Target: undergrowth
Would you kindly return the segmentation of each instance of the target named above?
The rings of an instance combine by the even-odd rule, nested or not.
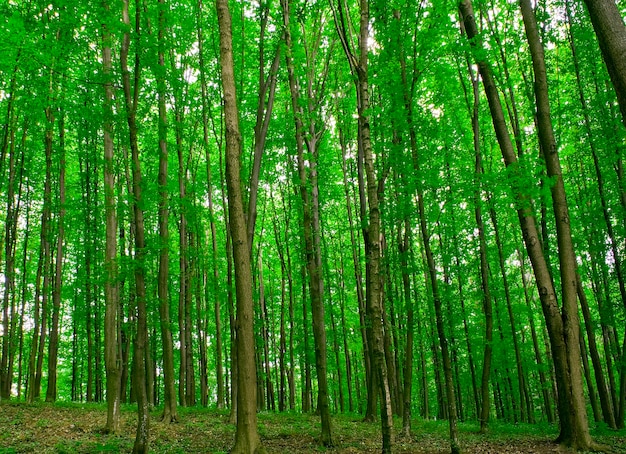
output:
[[[38,403],[34,404],[9,402],[0,404],[0,454],[19,453],[132,453],[136,420],[135,407],[123,405],[121,432],[115,435],[105,434],[106,406],[102,404],[59,403],[55,404]],[[379,423],[364,423],[360,415],[353,414],[333,415],[332,428],[334,447],[322,448],[318,442],[320,428],[319,417],[312,414],[260,412],[258,416],[259,434],[268,453],[379,453],[382,442]],[[229,412],[225,410],[180,407],[179,422],[174,424],[159,423],[160,409],[156,407],[151,413],[151,452],[175,454],[198,453],[227,453],[233,445],[236,427],[229,422]],[[505,424],[494,420],[490,425],[487,435],[478,435],[478,424],[471,422],[459,422],[459,439],[464,453],[540,453],[569,452],[552,443],[557,435],[557,428],[546,423],[532,424]],[[395,419],[394,453],[449,453],[448,424],[445,420],[414,420],[412,424],[412,436],[407,438],[399,435],[402,420]],[[592,426],[592,435],[597,442],[607,447],[607,452],[626,453],[626,431],[611,431],[603,423]]]

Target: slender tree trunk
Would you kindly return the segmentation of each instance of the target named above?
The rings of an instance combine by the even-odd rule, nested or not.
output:
[[[17,325],[17,331],[16,335],[18,344],[17,351],[19,353],[18,362],[17,393],[17,399],[21,399],[22,387],[24,344],[24,320],[27,297],[27,273],[22,273],[22,277],[20,287],[21,298],[19,315]],[[28,249],[30,237],[30,219],[31,207],[29,201],[29,197],[27,192],[25,203],[26,208],[22,257],[21,269],[26,269],[28,257]],[[26,139],[26,127],[24,127],[22,142],[23,146]],[[24,160],[24,155],[22,155],[22,165]],[[8,363],[11,364],[11,359]]]
[[[483,358],[483,368],[481,378],[481,407],[479,417],[481,434],[488,430],[489,416],[491,407],[490,402],[489,384],[491,379],[491,367],[493,347],[493,318],[491,289],[489,279],[489,267],[487,257],[487,245],[484,230],[480,193],[480,186],[477,186],[474,203],[475,203],[474,211],[479,240],[480,269],[483,306],[483,310],[485,317],[485,342]],[[478,119],[478,81],[471,73],[474,98],[472,120],[475,156],[475,171],[477,181],[483,172]]]
[[[361,339],[363,347],[364,365],[366,382],[370,384],[371,378],[371,366],[369,348],[365,323],[365,303],[364,299],[362,271],[359,254],[353,219],[352,208],[352,204],[348,182],[347,157],[347,146],[342,129],[340,127],[339,135],[341,150],[342,167],[343,183],[350,236],[352,257],[356,287],[359,314]],[[364,420],[368,420],[367,412]],[[368,401],[368,411],[372,411],[369,407]]]
[[[579,337],[580,336],[577,297],[577,267],[571,232],[570,220],[560,162],[553,130],[549,104],[548,85],[543,46],[540,39],[535,16],[530,0],[520,0],[521,8],[533,64],[539,142],[546,164],[548,177],[556,179],[551,188],[551,192],[556,226],[561,278],[563,330],[568,364],[570,370],[571,392],[568,396],[570,416],[562,421],[560,439],[566,444],[579,449],[589,449],[592,443],[589,431],[582,385]],[[626,63],[624,63],[624,88],[626,91]],[[626,41],[626,30],[622,21],[623,37]],[[626,55],[624,46],[622,56]]]
[[[104,105],[104,188],[106,227],[106,238],[104,266],[105,270],[105,319],[104,323],[105,345],[104,352],[106,375],[107,422],[106,427],[107,432],[114,434],[120,431],[120,386],[121,368],[119,350],[120,345],[118,323],[119,296],[117,250],[117,224],[115,186],[113,129],[113,94],[111,48],[112,37],[108,25],[104,24],[103,31],[102,67],[104,79],[105,98]],[[104,8],[108,13],[109,9],[108,3],[104,0]],[[96,385],[96,402],[99,397]],[[100,357],[96,352],[96,358]]]
[[[307,271],[311,301],[316,368],[318,383],[318,410],[320,414],[322,427],[321,442],[324,446],[332,446],[331,423],[330,417],[327,374],[326,332],[324,322],[324,313],[322,264],[320,238],[319,206],[316,163],[318,151],[317,146],[319,134],[316,130],[314,120],[310,120],[308,126],[303,124],[304,113],[300,103],[300,94],[294,70],[293,51],[293,45],[291,37],[289,4],[287,0],[281,1],[283,13],[284,30],[287,53],[286,58],[296,134],[296,139],[298,171],[300,190],[303,206],[303,224],[306,255]],[[307,147],[309,166],[305,164],[304,146],[306,142]],[[313,100],[309,99],[307,104],[310,108],[313,104]],[[311,80],[307,80],[307,86],[311,87]],[[316,113],[309,108],[309,115]],[[305,138],[305,126],[309,133]],[[309,89],[309,97],[314,94]],[[312,64],[307,60],[307,65]]]
[[[414,328],[414,307],[411,295],[411,288],[408,267],[408,258],[410,247],[410,224],[408,218],[405,219],[402,231],[398,230],[398,246],[402,273],[403,295],[406,308],[406,330],[405,353],[404,369],[403,408],[403,416],[402,432],[403,436],[408,438],[411,434],[411,413],[413,374],[413,360]]]
[[[48,305],[50,293],[50,282],[52,270],[51,264],[52,260],[51,245],[52,241],[51,220],[52,190],[52,162],[55,110],[52,105],[48,105],[45,110],[47,123],[44,140],[45,146],[45,163],[44,204],[42,213],[41,230],[41,244],[40,261],[36,285],[36,310],[35,318],[40,317],[38,327],[35,319],[35,331],[39,330],[38,334],[34,332],[31,354],[29,389],[29,401],[33,402],[40,398],[44,349],[47,334],[48,318]],[[54,76],[51,68],[49,97],[53,95]],[[40,314],[37,311],[37,304],[41,296]],[[39,290],[42,276],[43,278],[43,287]]]
[[[145,260],[146,251],[144,227],[144,217],[142,205],[142,177],[137,136],[136,114],[138,102],[140,71],[139,49],[135,49],[135,57],[133,74],[135,78],[131,86],[131,75],[127,63],[130,44],[130,34],[127,30],[123,37],[120,59],[126,114],[129,131],[129,139],[131,151],[132,167],[133,218],[135,257],[134,269],[137,322],[137,328],[134,344],[134,351],[133,378],[138,410],[138,419],[135,442],[133,448],[133,453],[147,453],[149,445],[149,408],[146,383],[146,346],[148,342],[146,298],[145,269],[146,265]],[[135,18],[134,31],[139,41],[140,31],[139,27],[141,6],[139,0],[135,0]],[[122,14],[123,23],[130,28],[129,0],[124,0]]]
[[[12,127],[10,132],[5,140],[10,140],[11,144],[9,150],[9,174],[7,195],[4,245],[5,247],[4,290],[2,308],[3,327],[2,348],[0,366],[0,400],[10,400],[13,377],[10,371],[12,362],[10,358],[12,354],[13,335],[14,330],[10,328],[10,319],[14,319],[15,315],[14,311],[15,291],[15,255],[18,211],[18,207],[14,206],[16,179],[15,135]],[[7,118],[7,122],[11,123],[11,119]]]
[[[287,368],[286,364],[287,360],[286,322],[287,294],[286,283],[287,279],[286,275],[287,273],[285,257],[277,220],[273,218],[273,226],[275,242],[281,265],[281,287],[280,320],[279,334],[280,338],[279,345],[279,373],[280,377],[278,395],[278,408],[280,412],[286,411]],[[288,220],[286,230],[288,229]]]
[[[344,14],[344,6],[339,4],[339,12],[334,11],[335,24],[355,81],[357,96],[358,126],[359,157],[362,161],[366,177],[367,207],[367,219],[363,219],[367,231],[366,240],[367,271],[366,282],[366,308],[367,326],[371,328],[371,336],[367,336],[371,346],[372,370],[379,387],[379,391],[372,386],[370,396],[381,395],[381,424],[383,444],[382,453],[391,453],[393,429],[391,397],[384,348],[384,327],[382,322],[384,306],[383,301],[383,283],[381,277],[382,241],[381,216],[379,204],[379,181],[375,170],[374,155],[371,142],[369,110],[370,106],[369,98],[370,94],[368,70],[370,17],[368,0],[359,0],[360,18],[359,51],[358,57],[352,53],[345,24],[338,16]]]
[[[269,7],[270,3],[259,3],[260,28],[259,45],[259,84],[257,104],[256,121],[254,129],[254,149],[253,162],[250,181],[248,203],[246,216],[248,245],[252,255],[254,236],[257,214],[257,204],[261,162],[273,109],[277,82],[277,76],[280,59],[280,46],[278,46],[268,75],[265,77],[265,35],[270,15]]]
[[[231,453],[251,454],[257,452],[261,445],[257,429],[256,402],[256,369],[254,353],[255,347],[253,321],[254,323],[254,307],[252,295],[252,282],[250,256],[240,177],[240,160],[242,148],[238,117],[233,57],[231,18],[227,0],[216,0],[220,38],[220,62],[224,103],[224,114],[226,130],[226,177],[228,196],[228,210],[233,247],[237,301],[236,327],[237,331],[237,378],[238,384],[237,401],[237,426],[234,446]]]
[[[520,250],[517,251],[518,258],[521,264],[520,271],[525,300],[528,311],[528,317],[536,363],[539,375],[544,407],[544,411],[547,417],[548,423],[553,423],[554,421],[550,392],[550,386],[546,377],[545,371],[545,367],[542,360],[534,318],[534,311],[531,305],[531,299],[526,278],[526,274],[524,258]]]
[[[355,410],[353,395],[353,387],[352,383],[353,379],[351,357],[348,345],[348,332],[346,320],[346,309],[345,311],[346,300],[345,289],[343,256],[341,254],[340,259],[340,286],[341,290],[340,297],[341,323],[343,347],[345,357],[346,373],[346,378],[348,394],[348,408],[350,412],[354,412]]]
[[[94,395],[93,389],[94,381],[94,367],[93,324],[92,307],[93,303],[92,266],[92,256],[94,248],[93,237],[93,210],[91,176],[91,166],[90,162],[91,156],[87,154],[87,157],[79,156],[79,162],[81,174],[84,175],[81,179],[82,189],[81,199],[85,207],[85,212],[84,227],[85,231],[84,254],[85,284],[85,295],[84,299],[85,313],[85,326],[87,342],[86,350],[87,360],[87,365],[86,402],[92,402]]]
[[[610,240],[612,253],[615,260],[615,269],[619,285],[622,301],[626,301],[626,288],[623,277],[620,256],[609,213],[607,206],[604,188],[604,182],[601,172],[591,127],[591,123],[587,104],[582,87],[577,51],[571,31],[572,21],[570,8],[567,4],[567,16],[570,27],[568,35],[572,52],[578,90],[587,134],[595,168],[599,194],[608,235]],[[589,345],[589,349],[592,359],[604,421],[612,428],[616,428],[615,414],[606,384],[601,364],[590,318],[590,314],[580,276],[577,276],[577,288],[585,323]]]
[[[217,241],[217,233],[213,202],[213,190],[211,164],[211,156],[209,151],[208,126],[209,107],[207,102],[208,96],[207,84],[203,51],[203,29],[201,23],[203,4],[202,0],[198,0],[197,30],[198,36],[198,47],[202,100],[203,136],[207,174],[207,197],[211,238],[212,262],[212,282],[215,325],[215,360],[217,388],[217,407],[222,409],[225,405],[225,394],[223,360],[223,348],[221,316],[221,301],[219,288],[220,280],[218,264]]]
[[[59,196],[59,213],[58,217],[57,242],[55,262],[55,274],[52,298],[53,307],[51,328],[49,341],[48,360],[48,381],[46,395],[46,402],[55,402],[57,395],[57,373],[59,338],[59,320],[61,308],[61,298],[63,271],[65,231],[66,197],[65,177],[66,173],[64,112],[61,112],[59,123],[59,180],[58,184]]]
[[[160,249],[159,256],[158,281],[157,288],[159,304],[160,327],[163,353],[163,370],[164,404],[161,420],[166,423],[178,421],[174,369],[173,340],[170,324],[170,304],[168,291],[169,285],[169,231],[168,220],[169,216],[168,201],[168,164],[167,131],[166,91],[165,80],[165,35],[166,11],[168,7],[164,0],[159,0],[158,31],[158,66],[157,83],[159,122],[158,130],[159,144],[159,169],[158,173],[159,195],[159,205],[158,216]]]
[[[542,306],[549,333],[555,367],[558,395],[561,430],[559,441],[565,444],[585,448],[591,445],[584,408],[579,407],[582,403],[582,388],[580,380],[580,351],[576,335],[578,327],[576,308],[576,294],[572,299],[568,288],[568,294],[564,296],[564,314],[568,320],[565,325],[558,308],[556,295],[549,270],[542,250],[535,219],[530,206],[530,201],[522,188],[512,180],[512,188],[517,197],[519,221],[527,251],[531,259]],[[497,139],[506,165],[518,173],[517,159],[507,130],[497,89],[488,64],[477,55],[477,62],[487,96]],[[473,46],[481,47],[481,43],[477,39],[478,33],[470,0],[461,0],[459,7],[468,37]],[[575,269],[575,262],[570,264],[564,250],[562,268]],[[557,218],[562,215],[566,217],[556,221],[563,227],[568,218],[566,214],[557,214]],[[571,286],[571,281],[566,273],[564,281],[564,289]],[[548,147],[545,152],[548,156],[556,150]],[[562,205],[560,209],[566,208],[562,201],[554,200]],[[536,71],[535,77],[541,77],[540,72]],[[542,108],[542,113],[550,114]],[[575,281],[575,272],[571,277]],[[561,239],[568,235],[561,234]],[[562,249],[567,249],[565,244]],[[550,174],[559,175],[555,172]]]

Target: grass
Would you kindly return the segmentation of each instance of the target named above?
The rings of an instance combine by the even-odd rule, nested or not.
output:
[[[123,406],[121,432],[117,435],[105,434],[106,408],[103,404],[47,403],[30,404],[6,402],[0,404],[0,454],[19,453],[127,453],[132,451],[136,420],[135,407]],[[261,412],[258,416],[259,434],[268,453],[379,453],[382,443],[379,424],[362,423],[360,415],[333,415],[334,448],[324,448],[318,445],[319,417],[309,414]],[[156,408],[151,414],[151,452],[174,454],[199,453],[226,453],[233,446],[236,427],[229,423],[229,412],[197,408],[179,408],[179,424],[164,424],[159,422],[160,411]],[[487,435],[477,435],[478,425],[474,423],[459,423],[460,442],[464,453],[540,453],[569,452],[552,443],[557,434],[556,427],[548,425],[507,424],[493,422]],[[395,436],[394,453],[449,453],[447,421],[414,420],[412,437],[406,438]],[[626,453],[626,431],[610,431],[602,424],[591,430],[595,440],[608,447],[606,452]],[[395,420],[395,428],[398,433],[402,422]]]

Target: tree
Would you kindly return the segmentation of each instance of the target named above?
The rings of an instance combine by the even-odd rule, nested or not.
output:
[[[626,26],[623,18],[614,0],[584,0],[588,10],[598,41],[603,58],[616,93],[622,116],[622,120],[626,127]]]
[[[237,427],[235,443],[231,453],[254,453],[260,450],[261,444],[257,427],[256,404],[256,375],[254,331],[253,327],[254,309],[252,294],[252,281],[249,249],[241,189],[240,172],[241,138],[239,124],[234,71],[231,17],[227,0],[216,0],[219,27],[220,63],[224,101],[224,120],[226,128],[226,179],[228,194],[228,214],[233,245],[236,297],[237,380],[238,384],[237,403]]]
[[[377,178],[371,141],[369,112],[370,106],[370,99],[368,71],[369,41],[369,29],[370,25],[369,4],[367,0],[360,0],[359,5],[360,18],[358,44],[358,58],[351,47],[349,32],[343,15],[350,14],[341,2],[333,11],[335,23],[343,49],[348,61],[354,80],[357,98],[359,159],[362,159],[367,181],[367,200],[368,214],[365,240],[367,257],[366,296],[366,325],[372,334],[368,338],[372,368],[372,376],[368,385],[369,396],[376,396],[380,391],[381,401],[381,423],[383,438],[383,453],[391,452],[393,426],[391,400],[384,349],[384,329],[382,321],[384,307],[383,302],[383,283],[381,277],[381,256],[382,252],[381,229],[381,215],[379,203],[379,186],[382,182]],[[373,383],[378,383],[379,391],[374,388]]]
[[[105,359],[106,378],[107,422],[106,428],[108,433],[117,433],[120,428],[120,398],[121,376],[119,328],[118,321],[119,299],[117,252],[117,221],[116,210],[113,132],[113,91],[112,68],[112,37],[109,29],[108,22],[103,22],[102,52],[102,69],[105,89],[103,134],[104,138],[104,183],[105,199],[106,239],[104,267],[106,271],[105,290],[105,299],[106,303],[104,327],[105,347],[104,353]],[[104,10],[108,14],[110,10],[107,2],[104,2]]]
[[[172,335],[170,325],[170,308],[168,288],[169,284],[169,232],[168,219],[169,215],[168,202],[168,160],[167,137],[167,123],[165,73],[165,39],[166,5],[165,0],[159,0],[158,29],[158,70],[157,74],[159,122],[158,132],[159,138],[159,167],[158,182],[160,187],[159,214],[159,223],[160,249],[158,279],[158,291],[161,334],[163,345],[164,393],[164,406],[162,418],[162,422],[176,422],[178,418],[174,374],[174,359]]]
[[[591,443],[582,386],[579,335],[580,337],[577,297],[577,267],[571,233],[570,218],[560,162],[552,125],[548,88],[548,84],[543,45],[540,38],[534,11],[529,0],[520,0],[521,8],[532,60],[535,79],[534,88],[536,102],[539,143],[546,164],[548,176],[555,180],[551,188],[551,192],[556,228],[561,276],[562,314],[564,334],[571,385],[571,389],[566,397],[570,407],[567,417],[561,414],[561,433],[558,438],[565,443],[579,449],[590,449]]]
[[[576,288],[575,272],[572,276],[574,295],[569,294],[572,281],[563,279],[563,319],[557,305],[557,299],[551,275],[546,262],[528,195],[518,181],[512,180],[512,188],[516,195],[518,216],[527,252],[531,260],[549,334],[555,366],[558,392],[558,403],[561,426],[559,441],[564,444],[585,449],[589,448],[591,444],[584,409],[580,407],[582,392],[580,377],[580,368],[573,368],[579,359],[578,328],[578,318],[576,310]],[[496,86],[489,65],[476,51],[475,56],[488,100],[497,139],[506,165],[519,172],[517,161],[506,125]],[[481,45],[472,7],[471,0],[462,0],[459,5],[467,36],[474,48],[480,49]],[[562,258],[561,273],[567,273],[573,265],[568,260],[570,256],[564,250]],[[559,213],[562,222],[569,220],[565,214]],[[544,151],[555,153],[555,146]],[[542,110],[544,114],[549,118],[549,111]],[[566,242],[562,232],[560,240]],[[562,244],[561,248],[566,248],[568,244]],[[559,203],[557,198],[555,205]]]
[[[317,53],[312,49],[305,49],[309,57],[306,62],[307,70],[307,77],[305,84],[309,100],[302,100],[294,68],[293,47],[290,25],[290,7],[289,0],[281,0],[283,14],[285,41],[287,51],[286,60],[295,128],[299,185],[303,209],[303,229],[307,271],[312,313],[316,368],[318,383],[318,410],[320,414],[322,427],[321,443],[325,446],[332,446],[332,440],[327,375],[327,360],[324,300],[324,284],[322,272],[322,262],[319,199],[319,190],[317,176],[317,162],[319,155],[319,143],[323,130],[318,130],[315,119],[315,106],[319,104],[319,99],[310,99],[317,96],[313,87],[314,83],[313,78]],[[306,115],[301,105],[306,101],[307,109]],[[307,151],[306,165],[304,149],[305,144]],[[314,39],[314,43],[319,43],[319,39]],[[327,72],[321,76],[326,78]],[[304,124],[305,118],[308,124]]]
[[[120,53],[120,61],[125,111],[128,127],[132,164],[132,203],[134,235],[134,268],[136,307],[136,331],[134,343],[133,379],[137,402],[138,419],[135,442],[133,448],[133,453],[147,453],[149,445],[149,415],[146,376],[146,345],[148,340],[147,321],[145,270],[145,259],[146,251],[144,221],[144,216],[142,204],[142,174],[139,156],[138,132],[136,118],[138,104],[140,73],[139,43],[135,43],[135,55],[133,73],[133,82],[131,86],[131,73],[128,66],[128,58],[130,46],[130,34],[128,28],[123,37]],[[130,29],[129,0],[124,0],[122,11],[122,21]],[[140,31],[140,6],[138,0],[135,1],[135,36],[139,37]]]

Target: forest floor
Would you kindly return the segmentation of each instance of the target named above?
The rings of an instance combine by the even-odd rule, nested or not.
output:
[[[0,408],[0,453],[73,453],[132,452],[136,420],[136,414],[131,406],[124,407],[122,414],[122,432],[116,436],[104,434],[106,407],[100,404],[71,404],[67,403],[47,404],[1,403]],[[378,423],[364,423],[358,415],[334,415],[333,420],[334,448],[323,448],[318,445],[319,420],[316,416],[291,413],[259,413],[259,429],[263,444],[268,453],[379,453],[381,448],[380,427]],[[228,413],[222,411],[193,408],[179,408],[179,423],[165,425],[159,422],[159,413],[156,409],[151,415],[151,453],[226,453],[234,443],[235,426],[229,423]],[[461,447],[464,453],[565,453],[570,452],[551,442],[556,436],[556,428],[548,425],[518,425],[494,423],[488,435],[477,435],[477,425],[461,423],[459,427]],[[413,424],[412,438],[395,437],[394,453],[449,453],[447,421],[432,421],[416,420]],[[626,453],[626,431],[615,432],[598,427],[591,431],[595,441],[606,446],[603,452]],[[396,420],[396,430],[401,427],[401,420]]]

